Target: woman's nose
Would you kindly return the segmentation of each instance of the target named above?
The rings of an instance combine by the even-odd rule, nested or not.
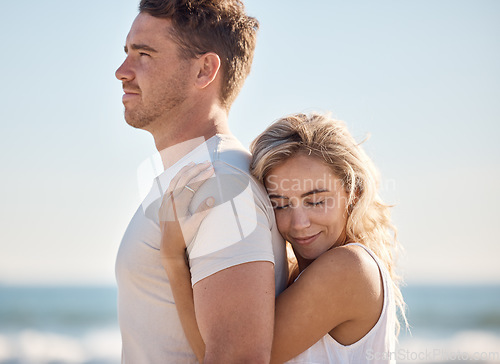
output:
[[[307,209],[306,209],[302,206],[299,205],[291,208],[292,212],[292,226],[294,230],[299,231],[302,229],[307,228],[310,226],[310,222]]]

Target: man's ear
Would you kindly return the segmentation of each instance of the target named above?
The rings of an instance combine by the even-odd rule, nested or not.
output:
[[[211,84],[215,79],[219,71],[221,63],[219,56],[216,53],[210,52],[204,54],[198,59],[197,64],[199,65],[197,77],[195,82],[196,86],[200,88],[204,88]]]

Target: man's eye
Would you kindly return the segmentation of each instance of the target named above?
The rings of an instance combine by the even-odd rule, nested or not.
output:
[[[148,56],[149,58],[150,55],[146,53],[142,52],[139,53],[139,54],[141,57],[146,56]]]

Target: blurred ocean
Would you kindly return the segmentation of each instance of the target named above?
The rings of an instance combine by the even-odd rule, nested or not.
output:
[[[117,323],[116,304],[116,289],[112,287],[30,287],[0,286],[0,364],[8,364],[77,364],[116,364],[120,362],[121,341]],[[374,356],[391,355],[400,363],[454,363],[459,362],[500,363],[500,286],[410,286],[402,289],[409,308],[408,315],[411,326],[411,336],[403,329],[395,353],[370,353]]]

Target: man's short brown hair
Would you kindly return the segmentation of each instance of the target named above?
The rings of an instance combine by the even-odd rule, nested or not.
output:
[[[259,25],[258,21],[254,18],[246,15],[243,3],[239,0],[141,0],[138,11],[160,18],[166,18],[171,20],[173,25],[173,37],[180,47],[182,57],[194,58],[208,52],[215,52],[221,58],[222,85],[220,92],[221,101],[226,110],[230,107],[243,85],[244,81],[250,72],[256,41],[256,35]]]

